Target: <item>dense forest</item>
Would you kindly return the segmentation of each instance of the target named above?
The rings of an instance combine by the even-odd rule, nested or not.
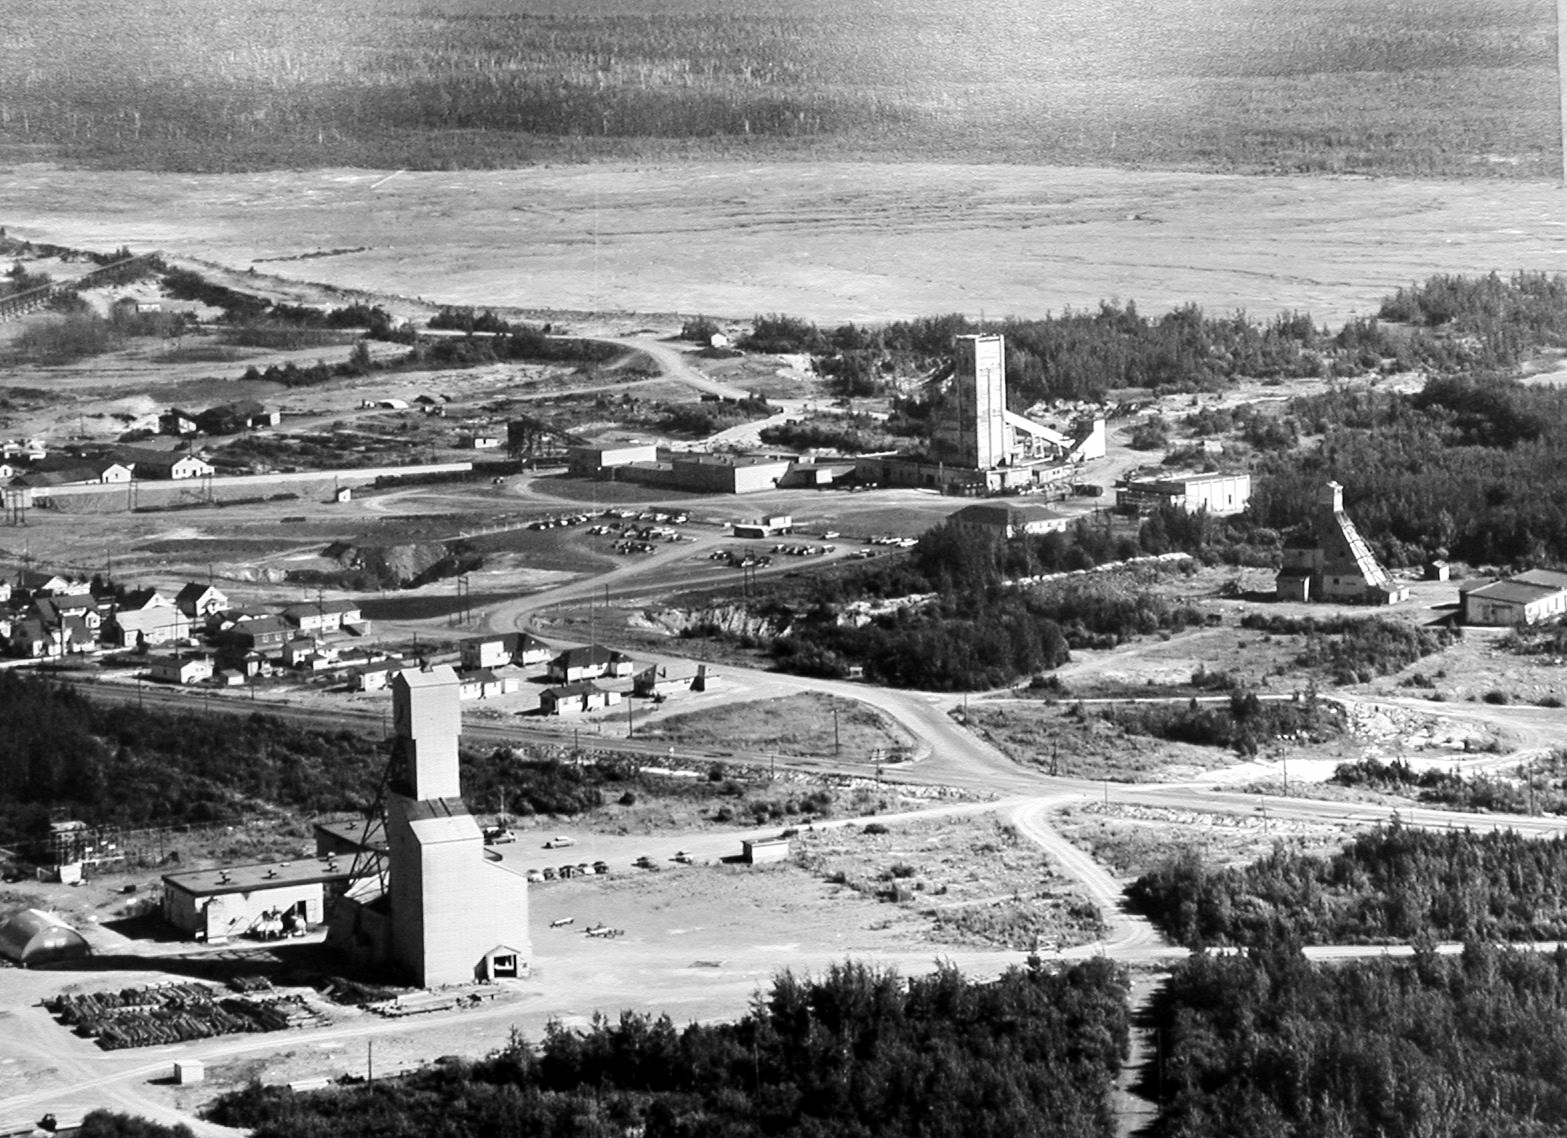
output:
[[[1309,856],[1281,844],[1266,858],[1241,868],[1215,868],[1196,853],[1179,854],[1127,888],[1128,902],[1180,943],[1195,947],[1220,944],[1264,945],[1286,940],[1310,944],[1407,942],[1414,938],[1510,940],[1567,939],[1567,839],[1527,839],[1513,832],[1425,831],[1394,824],[1360,835],[1332,856]]]
[[[380,780],[386,755],[375,742],[352,731],[308,731],[266,714],[239,717],[146,709],[130,704],[95,703],[69,687],[8,670],[0,673],[0,706],[5,707],[6,729],[0,733],[0,835],[37,836],[54,814],[97,824],[142,827],[228,820],[280,807],[308,811],[362,810]]]
[[[1352,389],[1290,400],[1289,412],[1305,434],[1321,437],[1320,445],[1264,456],[1257,468],[1249,516],[1259,525],[1280,529],[1305,522],[1315,491],[1329,478],[1345,486],[1345,507],[1388,565],[1402,566],[1437,554],[1479,564],[1567,562],[1567,390],[1543,386],[1527,386],[1512,379],[1433,376],[1415,396]]]
[[[1145,1091],[1161,1102],[1155,1138],[1352,1138],[1544,1138],[1567,1131],[1567,1086],[1560,1075],[1567,1057],[1567,954],[1507,950],[1472,941],[1459,956],[1440,956],[1422,947],[1412,960],[1372,960],[1314,965],[1288,949],[1237,956],[1198,956],[1177,966],[1151,1005],[1155,1065],[1144,1081]]]
[[[1036,966],[1011,969],[993,983],[970,982],[948,965],[925,977],[907,979],[848,962],[816,980],[782,974],[739,1022],[676,1026],[669,1020],[628,1012],[580,1031],[552,1025],[537,1049],[521,1039],[483,1061],[448,1060],[406,1078],[304,1094],[257,1086],[223,1096],[208,1110],[209,1121],[251,1129],[256,1138],[314,1138],[348,1133],[365,1138],[438,1134],[453,1138],[544,1134],[587,1138],[634,1133],[650,1138],[895,1138],[1022,1138],[1051,1133],[1089,1138],[1115,1133],[1109,1097],[1128,1042],[1125,977],[1115,965],[1092,959],[1053,975]]]

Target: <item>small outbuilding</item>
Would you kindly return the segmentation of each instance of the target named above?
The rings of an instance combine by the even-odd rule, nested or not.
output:
[[[747,864],[761,864],[786,861],[790,852],[789,840],[781,837],[769,839],[742,839],[742,860]]]
[[[91,953],[91,948],[79,932],[62,920],[41,910],[26,908],[11,911],[0,917],[0,956],[26,967],[84,959]]]

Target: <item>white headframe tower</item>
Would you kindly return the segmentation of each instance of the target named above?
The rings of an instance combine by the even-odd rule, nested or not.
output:
[[[988,469],[1008,460],[1009,440],[1007,427],[1004,340],[1000,334],[957,336],[954,343],[955,369],[953,384],[954,412],[952,423],[955,433],[952,443],[959,463],[972,469]]]
[[[341,917],[333,915],[333,940],[363,961],[393,968],[423,988],[526,974],[529,943],[527,880],[487,854],[480,828],[460,797],[458,746],[460,719],[458,679],[448,665],[426,670],[408,669],[392,679],[395,738],[385,793],[386,872],[343,899]]]

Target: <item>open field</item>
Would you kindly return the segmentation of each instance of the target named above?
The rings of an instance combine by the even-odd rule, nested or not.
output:
[[[886,716],[865,704],[808,692],[797,696],[730,704],[703,712],[671,716],[642,731],[643,738],[662,738],[681,745],[702,748],[733,748],[740,751],[753,749],[764,753],[822,755],[841,753],[850,758],[911,746],[914,741]]]
[[[898,160],[942,155],[973,162],[1108,162],[1223,170],[1400,173],[1538,177],[1553,172],[1558,150],[1552,7],[1547,0],[1428,0],[1417,5],[1339,0],[1303,0],[1284,9],[1243,0],[1122,7],[1061,0],[1043,14],[1011,1],[970,7],[959,22],[941,0],[900,0],[851,7],[814,0],[608,0],[586,8],[553,0],[455,0],[326,9],[308,0],[284,0],[261,9],[64,0],[33,6],[6,42],[9,69],[0,75],[0,156],[54,156],[88,166],[212,171],[350,165],[422,169],[491,168],[610,157],[666,161],[699,158],[818,160],[870,154]],[[284,257],[318,258],[357,245],[348,234]]]
[[[93,248],[163,249],[243,269],[260,259],[341,246],[364,251],[259,266],[264,272],[446,303],[584,312],[698,312],[745,317],[761,312],[790,312],[823,322],[868,321],[942,313],[1034,316],[1116,297],[1153,312],[1188,303],[1257,315],[1299,309],[1332,324],[1372,310],[1395,287],[1438,273],[1559,269],[1567,244],[1558,188],[1546,182],[1232,176],[1106,169],[839,162],[819,165],[627,164],[485,172],[387,174],[345,169],[222,176],[72,172],[38,164],[11,169],[5,224],[13,236]],[[625,328],[607,315],[572,325]]]

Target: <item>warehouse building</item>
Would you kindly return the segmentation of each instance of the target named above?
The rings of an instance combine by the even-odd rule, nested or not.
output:
[[[1148,480],[1129,479],[1116,484],[1116,506],[1120,512],[1144,514],[1163,507],[1170,507],[1190,513],[1206,512],[1215,515],[1230,515],[1240,513],[1246,509],[1252,491],[1250,474],[1209,473],[1166,477]]]
[[[1465,583],[1460,589],[1462,620],[1467,625],[1505,627],[1533,624],[1560,618],[1567,613],[1567,573],[1535,569],[1502,580],[1482,579]]]
[[[257,936],[301,932],[326,921],[333,903],[350,882],[352,860],[330,854],[288,862],[252,864],[163,875],[163,918],[191,938],[217,943],[243,934]]]

